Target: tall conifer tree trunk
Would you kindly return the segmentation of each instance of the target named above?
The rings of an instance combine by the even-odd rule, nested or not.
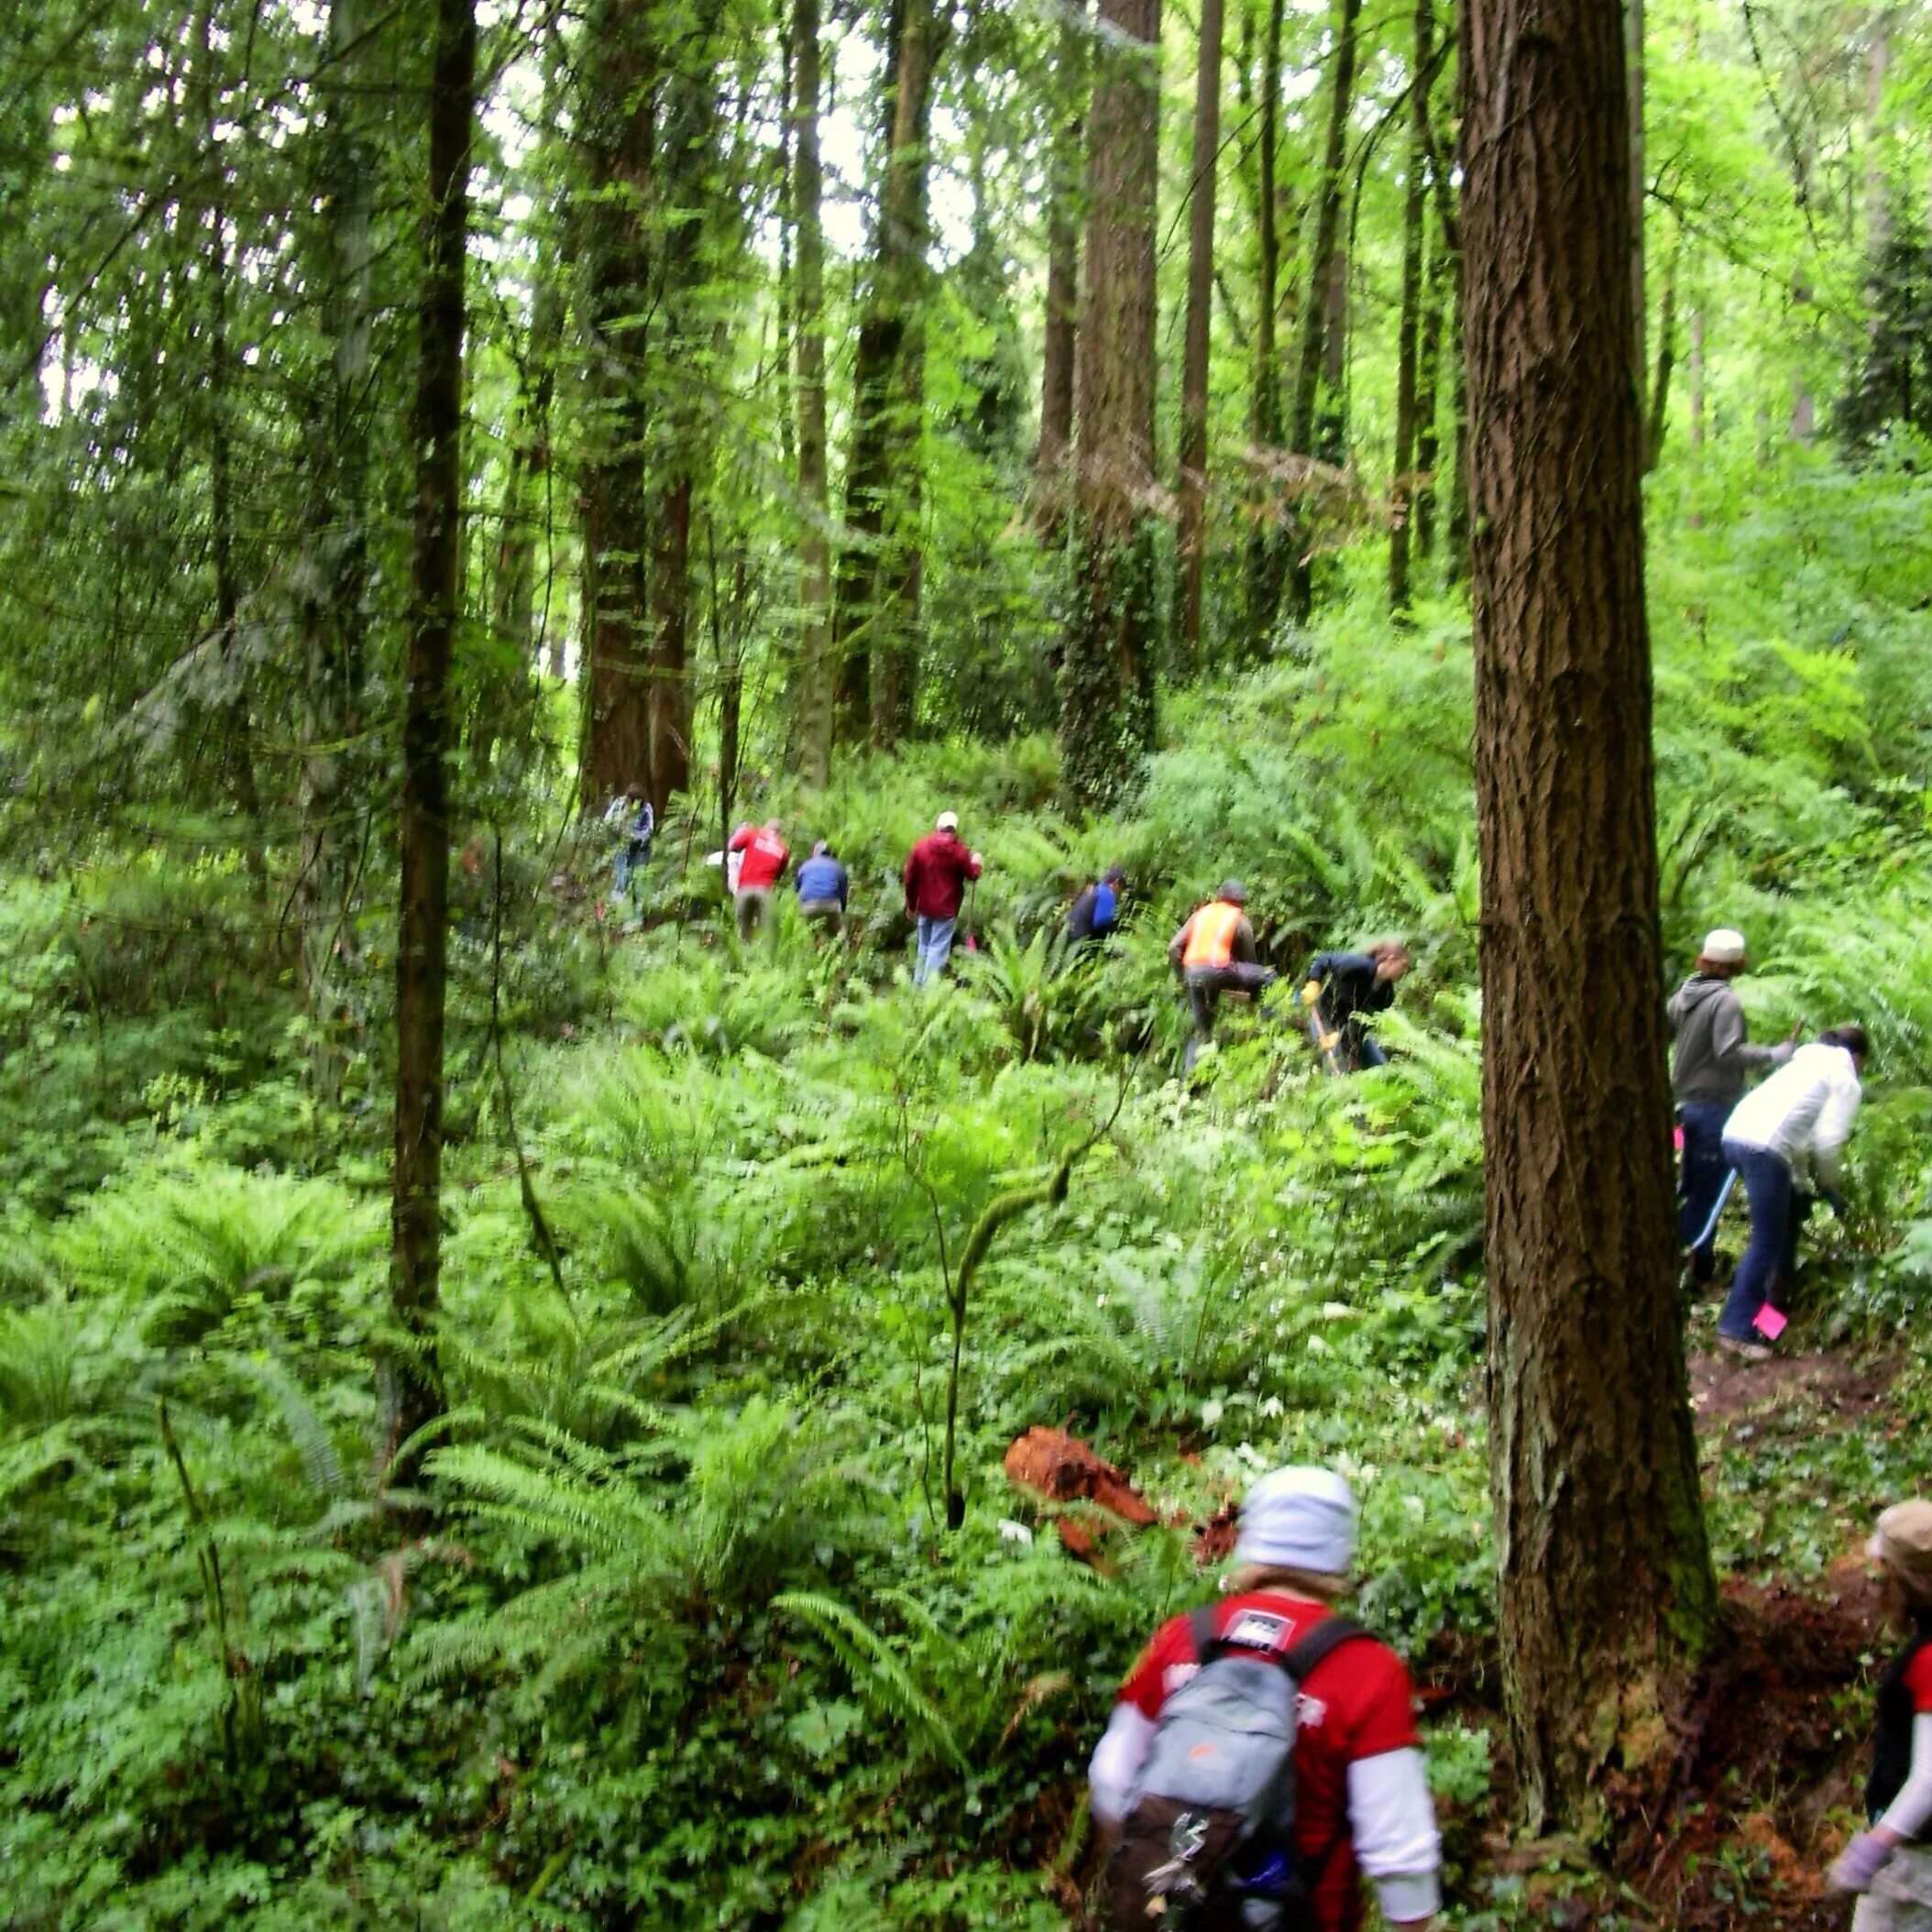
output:
[[[1252,442],[1263,464],[1281,441],[1280,368],[1277,346],[1279,263],[1277,159],[1284,0],[1268,0],[1261,52],[1260,97],[1257,110],[1257,309],[1249,424]],[[1247,647],[1250,655],[1266,656],[1279,611],[1288,541],[1270,516],[1258,520],[1249,537],[1246,562]]]
[[[1428,559],[1434,553],[1440,434],[1438,422],[1444,330],[1444,313],[1448,293],[1449,257],[1439,222],[1426,275],[1417,356],[1415,478],[1404,497],[1412,528],[1411,554]]]
[[[1197,51],[1197,77],[1190,190],[1190,237],[1180,442],[1178,543],[1180,576],[1180,637],[1183,658],[1191,666],[1199,665],[1204,554],[1209,358],[1213,265],[1213,239],[1220,108],[1223,26],[1223,0],[1202,0]]]
[[[1305,456],[1317,453],[1316,433],[1325,357],[1334,330],[1335,294],[1334,280],[1340,230],[1348,119],[1352,103],[1361,0],[1339,0],[1324,150],[1316,195],[1316,225],[1299,330],[1288,448]],[[1290,620],[1299,626],[1307,623],[1312,609],[1312,530],[1305,510],[1298,506],[1290,520],[1291,534],[1287,569],[1286,607]]]
[[[582,215],[588,407],[579,505],[583,522],[582,602],[585,644],[581,794],[587,808],[631,785],[647,786],[651,774],[647,563],[651,547],[644,450],[649,431],[644,318],[649,314],[651,266],[642,226],[653,187],[656,131],[653,108],[654,50],[642,0],[600,0],[587,35],[579,132],[591,193]]]
[[[342,973],[355,949],[357,844],[346,827],[369,763],[361,744],[368,675],[368,498],[371,437],[367,396],[371,356],[374,168],[360,84],[375,56],[361,0],[332,0],[318,92],[323,104],[322,175],[326,277],[324,325],[330,350],[306,480],[302,559],[298,577],[303,678],[299,778],[301,979],[311,1042],[311,1080],[324,1099],[336,1096],[345,1058],[340,1034]]]
[[[1069,5],[1063,12],[1053,78],[1060,95],[1049,157],[1048,233],[1048,257],[1043,344],[1040,431],[1036,457],[1037,525],[1049,540],[1059,532],[1066,507],[1065,467],[1072,438],[1079,289],[1081,177],[1082,172],[1086,62],[1083,12]]]
[[[1631,374],[1641,418],[1647,415],[1648,402],[1646,258],[1644,214],[1646,198],[1644,124],[1646,0],[1622,0],[1628,111],[1629,196],[1630,206],[1629,254],[1633,320]]]
[[[654,30],[679,25],[656,155],[652,224],[662,232],[653,284],[653,308],[661,318],[654,370],[664,396],[651,464],[647,683],[650,798],[661,817],[673,797],[690,786],[691,703],[688,666],[691,596],[690,543],[694,499],[708,458],[708,342],[717,353],[714,333],[697,307],[707,268],[708,207],[723,192],[718,175],[719,17],[703,14],[694,32],[674,13]]]
[[[1425,178],[1431,144],[1427,89],[1433,64],[1433,0],[1416,0],[1413,30],[1413,61],[1411,83],[1411,136],[1405,172],[1402,272],[1398,335],[1397,391],[1388,597],[1393,612],[1405,613],[1411,598],[1410,572],[1415,507],[1421,499],[1414,475],[1421,394],[1422,309],[1425,299],[1424,251]],[[1433,371],[1430,375],[1430,402],[1433,407]]]
[[[1676,1299],[1641,496],[1642,434],[1631,369],[1628,112],[1619,16],[1597,0],[1471,0],[1464,14],[1465,334],[1472,448],[1476,786],[1482,879],[1483,1101],[1489,1314],[1488,1401],[1504,1692],[1530,1828],[1596,1830],[1607,1771],[1639,1780],[1669,1752],[1666,1717],[1694,1670],[1715,1611]]]
[[[391,1292],[398,1337],[382,1363],[382,1444],[389,1454],[440,1411],[442,1400],[433,1324],[438,1301],[449,847],[450,674],[460,596],[461,438],[469,169],[474,112],[476,37],[472,0],[436,0],[429,111],[429,230],[419,310],[418,375],[411,423],[417,467],[399,835],[401,884],[396,971],[397,1082],[395,1105]]]
[[[800,501],[800,591],[801,624],[797,686],[797,730],[801,774],[810,785],[826,784],[830,770],[834,692],[829,644],[830,565],[823,301],[822,176],[818,133],[821,74],[819,0],[796,0],[794,15],[794,216],[796,229],[796,311],[797,439],[797,485]]]
[[[1102,0],[1094,85],[1089,115],[1088,211],[1077,382],[1077,582],[1061,666],[1062,783],[1071,802],[1085,807],[1117,797],[1129,783],[1154,736],[1155,521],[1153,456],[1159,30],[1159,0]]]
[[[834,651],[839,662],[839,729],[849,739],[891,743],[911,717],[919,588],[920,446],[924,401],[924,298],[927,280],[927,147],[932,87],[942,33],[930,0],[895,0],[889,21],[891,39],[885,92],[887,139],[869,288],[855,346],[853,412],[846,477],[846,544],[840,557],[835,593]]]

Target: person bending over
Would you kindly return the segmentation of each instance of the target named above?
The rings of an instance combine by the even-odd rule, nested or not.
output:
[[[1192,1025],[1182,1064],[1183,1074],[1191,1070],[1203,1046],[1212,1038],[1215,1013],[1223,991],[1256,992],[1272,982],[1276,973],[1258,963],[1254,930],[1246,912],[1246,894],[1239,880],[1229,879],[1221,885],[1213,898],[1196,909],[1172,938],[1168,950],[1170,967],[1181,977],[1190,1004]]]
[[[1722,1132],[1722,1156],[1742,1179],[1749,1205],[1751,1233],[1718,1323],[1720,1346],[1750,1359],[1763,1359],[1771,1351],[1753,1331],[1760,1312],[1769,1302],[1775,1308],[1795,1270],[1797,1234],[1816,1195],[1821,1194],[1842,1216],[1840,1158],[1861,1102],[1861,1074],[1868,1049],[1863,1027],[1849,1023],[1825,1031],[1750,1093],[1730,1112]]]
[[[1303,999],[1308,1002],[1310,986],[1318,989],[1313,1004],[1322,1030],[1322,1046],[1334,1056],[1335,1070],[1352,1072],[1387,1064],[1387,1054],[1365,1025],[1363,1015],[1388,1010],[1394,1003],[1396,983],[1409,971],[1411,961],[1405,948],[1396,941],[1378,941],[1358,952],[1333,951],[1315,954],[1304,977]]]

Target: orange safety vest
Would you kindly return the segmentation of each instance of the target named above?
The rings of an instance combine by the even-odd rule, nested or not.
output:
[[[1225,967],[1232,962],[1235,935],[1244,915],[1241,906],[1216,899],[1199,908],[1192,917],[1182,962],[1184,969],[1202,967]]]

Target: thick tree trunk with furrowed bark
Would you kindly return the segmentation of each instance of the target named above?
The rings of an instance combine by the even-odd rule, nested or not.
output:
[[[1476,784],[1481,859],[1486,1225],[1489,1290],[1488,1403],[1504,1689],[1523,1806],[1532,1830],[1598,1828],[1608,1773],[1640,1781],[1669,1753],[1668,1716],[1696,1667],[1715,1612],[1676,1300],[1641,499],[1642,430],[1633,382],[1628,102],[1618,12],[1589,0],[1472,0],[1464,14],[1465,330],[1471,447]]]
[[[1088,215],[1078,379],[1077,583],[1062,658],[1060,736],[1063,783],[1070,801],[1084,807],[1119,796],[1153,742],[1156,615],[1154,445],[1156,263],[1159,31],[1159,0],[1103,0],[1089,128]]]
[[[436,0],[429,110],[429,228],[419,313],[418,374],[412,425],[417,468],[399,840],[401,885],[396,963],[397,1080],[394,1125],[391,1300],[398,1337],[386,1347],[380,1366],[381,1444],[388,1457],[442,1410],[434,1326],[439,1294],[442,1134],[449,850],[450,671],[460,601],[462,402],[469,167],[474,110],[476,36],[472,0]],[[408,1482],[407,1465],[390,1467],[391,1481]]]

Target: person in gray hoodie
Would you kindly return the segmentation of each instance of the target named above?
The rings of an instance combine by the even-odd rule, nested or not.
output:
[[[1674,1042],[1671,1081],[1682,1140],[1678,1222],[1679,1243],[1689,1247],[1707,1228],[1722,1190],[1728,1165],[1721,1147],[1725,1122],[1745,1092],[1752,1072],[1782,1066],[1794,1053],[1791,1041],[1770,1047],[1750,1044],[1744,1013],[1730,982],[1749,966],[1744,936],[1730,928],[1718,928],[1707,936],[1691,974],[1670,999],[1666,1010]],[[1714,1244],[1708,1240],[1692,1250],[1692,1279],[1696,1285],[1709,1282],[1715,1271]]]

